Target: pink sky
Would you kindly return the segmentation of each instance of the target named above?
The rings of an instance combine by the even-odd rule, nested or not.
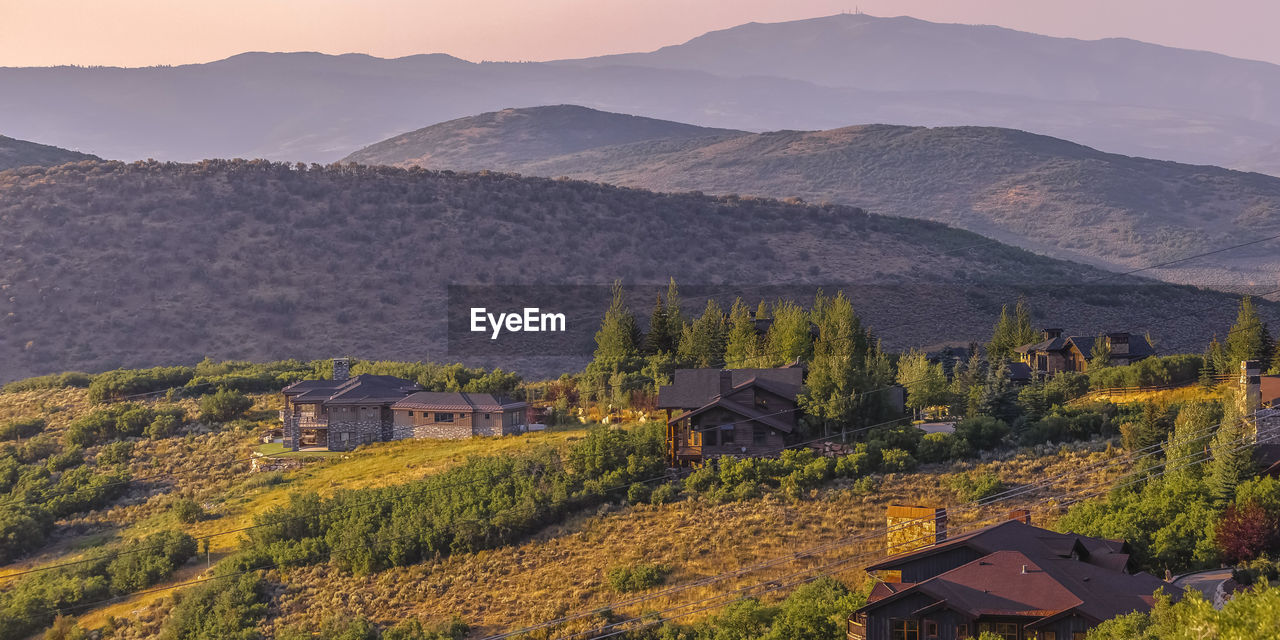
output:
[[[908,15],[932,21],[991,24],[1051,35],[1091,39],[1117,36],[1280,63],[1280,40],[1273,31],[1280,22],[1280,2],[1267,0],[1001,0],[661,0],[133,0],[0,0],[0,66],[37,66],[61,64],[137,66],[211,61],[246,51],[318,51],[328,53],[364,52],[385,58],[443,51],[470,60],[541,60],[647,50],[681,42],[705,32],[751,21],[768,22],[808,18],[858,9],[879,16]]]

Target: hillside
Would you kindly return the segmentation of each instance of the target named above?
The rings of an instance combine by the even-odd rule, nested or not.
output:
[[[362,149],[343,160],[367,164],[409,164],[431,168],[437,167],[458,170],[479,170],[537,162],[549,157],[636,142],[662,139],[679,140],[746,133],[741,131],[710,128],[624,114],[608,113],[573,105],[559,105],[521,109],[510,109],[457,119],[398,136]],[[404,158],[396,163],[381,162],[384,157]]]
[[[813,132],[786,131],[680,139],[660,139],[518,161],[503,149],[503,141],[516,136],[484,114],[471,126],[463,119],[402,135],[347,157],[354,161],[438,169],[482,167],[531,175],[566,176],[665,191],[696,190],[719,194],[748,194],[856,204],[878,213],[939,221],[1059,258],[1083,261],[1116,270],[1131,269],[1280,233],[1280,178],[1221,169],[1109,154],[1063,140],[1007,129],[967,127],[929,128],[872,125]],[[1173,281],[1230,288],[1274,284],[1280,277],[1280,253],[1272,242],[1150,272],[1152,276]],[[548,121],[543,136],[572,136],[573,126]],[[475,139],[479,131],[488,131],[492,145]],[[596,114],[589,127],[598,132],[603,114]],[[467,129],[465,144],[453,132]],[[451,154],[456,148],[470,151],[461,157]],[[518,135],[532,135],[522,126]]]
[[[91,155],[51,146],[15,139],[0,135],[0,171],[13,168],[27,166],[51,166],[83,160],[97,160],[96,156]]]
[[[1118,328],[1154,333],[1162,350],[1199,350],[1234,317],[1235,303],[1224,294],[1114,277],[1090,267],[1045,258],[932,222],[871,215],[853,207],[786,204],[772,200],[658,193],[575,181],[353,166],[307,167],[259,161],[208,161],[197,164],[95,162],[0,173],[0,322],[0,380],[73,369],[96,370],[220,359],[320,358],[341,354],[377,359],[454,360],[552,376],[582,366],[589,351],[559,352],[560,358],[488,356],[446,345],[447,284],[521,285],[497,291],[506,303],[540,285],[603,285],[619,278],[631,283],[701,285],[710,294],[810,298],[816,286],[847,289],[862,316],[893,349],[987,338],[1001,305],[1026,295],[1041,322],[1090,333]],[[538,306],[578,308],[576,331],[589,343],[608,298],[607,287],[590,287],[599,303],[577,289],[544,294]],[[630,300],[643,318],[653,297]],[[706,299],[684,298],[692,313]]]
[[[382,139],[422,126],[515,105],[577,104],[706,126],[748,130],[827,129],[858,121],[920,126],[999,125],[1069,139],[1111,152],[1280,172],[1280,167],[1260,156],[1280,140],[1280,66],[1125,40],[1087,41],[1048,37],[987,26],[940,24],[906,18],[836,15],[776,24],[745,24],[651,52],[568,61],[475,63],[440,53],[385,60],[361,54],[246,53],[212,63],[150,68],[0,68],[0,86],[7,88],[0,115],[9,134],[123,159],[196,160],[209,157],[260,157],[288,161],[329,162]]]

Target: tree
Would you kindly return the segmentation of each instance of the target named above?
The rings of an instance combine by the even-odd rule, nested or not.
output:
[[[1228,564],[1237,564],[1251,560],[1276,547],[1278,521],[1256,502],[1242,505],[1233,504],[1228,506],[1214,527],[1214,542],[1222,557]]]
[[[1237,372],[1242,361],[1255,360],[1260,362],[1264,371],[1269,367],[1271,358],[1277,346],[1270,334],[1266,323],[1260,318],[1250,296],[1245,296],[1241,300],[1236,321],[1226,337],[1225,351],[1230,372]]]
[[[759,357],[759,344],[754,321],[740,297],[734,302],[729,315],[729,327],[725,352],[725,368],[744,368],[757,365]]]
[[[226,422],[241,416],[252,406],[253,401],[238,391],[226,389],[222,389],[215,393],[203,396],[200,402],[201,413],[202,419],[208,422]]]
[[[867,352],[867,337],[849,301],[842,292],[829,302],[819,294],[815,302],[812,316],[818,324],[818,336],[813,345],[813,355],[806,382],[807,392],[801,399],[801,403],[807,413],[828,422],[849,422],[861,398],[857,392],[868,388],[863,385]]]
[[[621,361],[639,355],[638,338],[639,332],[633,315],[625,303],[621,281],[615,281],[612,287],[612,296],[610,305],[595,336],[596,347],[593,359],[597,362],[605,363]]]
[[[674,351],[674,338],[668,333],[666,308],[660,294],[655,299],[654,307],[650,317],[649,331],[645,338],[645,354],[654,354]]]
[[[1191,463],[1201,459],[1212,438],[1214,425],[1220,420],[1221,408],[1216,403],[1200,401],[1187,404],[1180,409],[1174,421],[1174,430],[1165,446],[1166,472],[1165,483],[1182,483],[1190,486],[1198,483],[1202,475],[1201,465]]]
[[[866,602],[865,594],[850,591],[845,585],[830,577],[824,577],[800,587],[780,605],[769,633],[762,640],[830,640],[842,638],[849,616]]]
[[[976,387],[970,391],[976,415],[982,415],[991,416],[1007,422],[1013,420],[1019,414],[1019,408],[1017,404],[1017,391],[1009,377],[1007,363],[1001,360],[995,367],[989,368],[985,379],[981,386]]]
[[[989,359],[994,362],[1011,357],[1015,348],[1037,341],[1037,334],[1032,324],[1030,309],[1025,300],[1021,297],[1016,304],[1014,315],[1010,316],[1007,304],[1002,306],[1000,317],[993,329],[993,334],[991,340],[987,345],[987,354]]]
[[[714,299],[709,299],[702,315],[683,330],[677,351],[680,361],[694,367],[717,367],[724,364],[726,331],[724,311]]]
[[[812,358],[813,348],[809,315],[798,305],[790,301],[779,301],[773,308],[773,320],[766,336],[766,358],[768,362],[763,366],[781,366],[797,360],[808,361]]]
[[[1212,457],[1206,471],[1208,488],[1217,505],[1224,505],[1231,501],[1240,482],[1253,474],[1253,448],[1249,445],[1254,435],[1252,423],[1240,410],[1238,401],[1239,390],[1234,388],[1223,401],[1223,419],[1212,439],[1210,449]]]
[[[930,363],[925,354],[912,349],[899,360],[897,382],[906,389],[907,394],[906,405],[917,413],[927,407],[943,404],[948,400],[947,380],[940,364]]]
[[[1111,357],[1112,353],[1111,344],[1109,340],[1106,336],[1100,335],[1095,338],[1093,345],[1091,356],[1088,363],[1090,371],[1107,367],[1111,365]]]

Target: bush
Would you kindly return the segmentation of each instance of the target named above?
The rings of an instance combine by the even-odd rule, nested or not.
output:
[[[64,449],[62,452],[49,457],[46,462],[47,469],[51,472],[56,472],[78,466],[84,463],[83,451],[80,447],[72,446]]]
[[[917,465],[917,461],[913,458],[909,452],[901,449],[889,449],[881,452],[881,471],[886,473],[901,472],[908,472],[915,469]]]
[[[640,482],[635,482],[628,488],[627,499],[630,504],[640,504],[648,501],[652,492],[648,485]]]
[[[157,415],[145,429],[145,435],[152,440],[159,439],[173,435],[176,431],[180,423],[180,419],[173,414],[166,413],[166,414]]]
[[[43,389],[50,389],[72,387],[85,387],[89,386],[92,378],[89,374],[81,372],[65,372],[67,373],[45,375],[12,382],[4,385],[0,392],[11,393]]]
[[[853,453],[842,456],[836,460],[834,472],[837,477],[856,479],[864,476],[871,472],[875,465],[871,454],[865,444],[859,443],[859,449]]]
[[[121,369],[102,373],[94,377],[89,386],[88,396],[90,401],[98,404],[134,395],[148,394],[184,385],[195,375],[192,367],[157,367],[149,369],[133,370]]]
[[[917,452],[920,460],[925,463],[933,463],[944,462],[952,458],[956,439],[952,433],[930,433],[923,437]]]
[[[252,400],[246,397],[243,393],[233,390],[221,390],[215,393],[203,396],[200,401],[201,419],[208,422],[226,422],[243,416],[246,411],[252,406]]]
[[[671,567],[667,565],[641,563],[628,567],[616,567],[608,571],[607,578],[610,585],[614,590],[620,593],[626,593],[642,591],[662,584],[671,571]]]
[[[996,447],[1009,432],[1009,427],[1004,421],[988,416],[974,416],[961,421],[956,425],[955,436],[965,440],[977,450],[991,449]]]
[[[989,471],[980,473],[964,473],[953,476],[949,481],[949,486],[957,495],[960,500],[967,502],[979,501],[997,494],[1004,490],[1004,486],[998,475]]]
[[[145,537],[126,546],[123,552],[116,556],[106,568],[112,591],[118,594],[126,594],[156,584],[196,554],[197,546],[195,540],[189,535],[176,531],[166,531]]]
[[[191,524],[199,521],[205,518],[207,514],[199,504],[190,498],[179,498],[173,503],[172,510],[178,521],[184,524]]]
[[[124,441],[117,441],[103,446],[98,452],[96,460],[97,464],[102,465],[110,465],[127,464],[131,458],[134,446],[132,442]]]
[[[656,505],[667,504],[678,500],[681,492],[678,484],[674,483],[666,483],[656,488],[651,494],[649,499],[651,503]]]
[[[0,424],[0,441],[7,441],[23,439],[32,437],[44,430],[46,426],[46,421],[41,418],[26,418],[13,420]]]

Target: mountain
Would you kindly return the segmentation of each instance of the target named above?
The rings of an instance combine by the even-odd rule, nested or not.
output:
[[[1280,177],[1111,154],[1059,139],[1008,129],[971,127],[931,128],[872,125],[813,132],[725,133],[687,138],[662,138],[517,161],[502,144],[517,134],[506,130],[489,114],[406,133],[347,157],[348,161],[441,169],[485,168],[541,176],[564,176],[663,191],[697,190],[719,194],[745,194],[855,204],[881,214],[939,221],[1054,257],[1088,262],[1111,270],[1128,270],[1280,233]],[[1226,288],[1280,283],[1279,240],[1175,265],[1148,274],[1167,280]],[[538,135],[521,126],[519,136],[543,138],[573,131],[557,121]],[[599,138],[606,114],[594,114],[589,128]],[[514,119],[522,110],[507,110],[507,118],[527,125],[538,118]],[[615,116],[620,130],[629,126],[625,116]],[[467,130],[465,144],[453,132]],[[545,107],[529,113],[547,114]],[[486,131],[488,142],[478,139]]]
[[[510,109],[457,119],[391,138],[360,150],[344,158],[342,162],[358,162],[366,164],[397,164],[465,170],[478,170],[536,162],[555,156],[636,142],[664,139],[674,140],[746,134],[742,131],[710,128],[630,115],[603,112],[574,105],[559,105],[521,109]],[[389,157],[398,158],[395,163],[381,161]]]
[[[816,286],[847,291],[862,315],[892,349],[987,338],[1001,305],[1024,295],[1038,312],[1037,321],[1090,334],[1105,330],[1151,331],[1165,348],[1202,350],[1214,331],[1230,325],[1235,305],[1229,295],[1108,274],[1083,265],[1053,260],[932,222],[871,215],[851,206],[787,204],[767,199],[658,193],[579,181],[348,165],[309,167],[262,161],[207,161],[199,164],[87,162],[0,174],[0,290],[0,381],[69,369],[89,370],[215,360],[331,357],[336,354],[380,359],[454,361],[553,376],[584,365],[613,280],[662,286],[670,276],[685,286],[687,313],[699,313],[698,287],[713,294],[811,299]],[[556,351],[551,342],[533,342],[533,350],[505,353],[472,348],[448,330],[469,299],[452,285],[469,285],[508,309],[529,306],[567,312],[586,349]],[[629,302],[643,320],[653,297],[638,293]]]
[[[13,168],[36,165],[41,166],[51,166],[84,160],[98,160],[96,156],[91,155],[51,146],[0,136],[0,171]]]
[[[1048,37],[985,26],[938,24],[905,18],[838,15],[794,22],[742,25],[648,53],[535,63],[473,63],[440,53],[385,60],[361,54],[248,53],[212,63],[152,68],[0,68],[0,120],[11,134],[125,159],[195,160],[211,157],[262,157],[276,160],[330,162],[369,144],[421,126],[515,105],[575,104],[710,127],[750,130],[827,129],[855,122],[926,126],[982,125],[1010,127],[1068,139],[1111,152],[1190,162],[1275,170],[1277,165],[1254,160],[1280,139],[1280,66],[1123,40],[1083,41]]]

